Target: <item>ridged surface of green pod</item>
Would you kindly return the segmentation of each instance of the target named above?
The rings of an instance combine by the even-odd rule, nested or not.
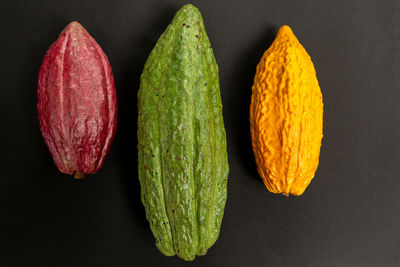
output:
[[[219,84],[218,69],[209,40],[204,27],[202,16],[197,8],[189,4],[181,8],[160,38],[151,53],[145,65],[141,78],[140,89],[138,95],[138,148],[139,176],[141,187],[141,196],[150,226],[155,238],[158,249],[167,256],[177,255],[184,260],[193,260],[196,255],[204,255],[218,238],[227,195],[227,180],[229,169],[228,165],[226,137],[222,114],[222,107]]]

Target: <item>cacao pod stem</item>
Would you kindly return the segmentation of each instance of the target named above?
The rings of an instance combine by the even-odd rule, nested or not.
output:
[[[84,173],[77,171],[76,171],[74,175],[74,179],[80,179],[84,178]]]

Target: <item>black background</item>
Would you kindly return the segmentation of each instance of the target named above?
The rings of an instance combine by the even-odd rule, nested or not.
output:
[[[0,172],[0,266],[182,266],[186,265],[211,266],[400,266],[400,79],[400,20],[400,5],[398,1],[326,1],[276,1],[192,1],[200,10],[220,68],[220,79],[228,146],[230,169],[228,184],[228,198],[219,239],[204,257],[197,257],[193,263],[186,263],[178,258],[164,256],[157,250],[144,213],[137,174],[136,106],[139,77],[148,54],[176,12],[187,1],[93,1],[2,1],[0,5]],[[301,197],[286,197],[269,193],[257,174],[250,144],[248,116],[252,81],[257,63],[274,38],[279,27],[288,23],[313,59],[324,99],[324,133],[319,166],[316,177]],[[36,89],[38,69],[45,52],[64,27],[72,20],[78,20],[100,44],[108,56],[114,73],[119,101],[119,122],[115,140],[108,157],[100,172],[77,182],[57,170],[40,134],[36,110]]]

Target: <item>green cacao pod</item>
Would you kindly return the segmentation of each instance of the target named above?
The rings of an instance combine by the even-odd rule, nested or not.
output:
[[[218,238],[227,195],[227,178],[229,170],[227,156],[226,135],[223,122],[218,73],[218,69],[203,22],[202,17],[198,9],[192,5],[186,5],[176,13],[171,23],[160,37],[146,62],[141,76],[138,97],[138,146],[139,178],[141,186],[141,196],[150,226],[155,238],[158,249],[167,256],[177,255],[185,260],[193,260],[196,255],[204,255]]]

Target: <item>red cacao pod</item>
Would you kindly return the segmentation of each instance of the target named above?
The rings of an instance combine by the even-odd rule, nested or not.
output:
[[[84,174],[95,173],[102,165],[109,150],[115,134],[117,117],[117,100],[112,70],[106,55],[99,45],[78,22],[71,22],[62,32],[46,53],[39,71],[38,88],[38,98],[37,107],[41,133],[58,169],[65,174],[75,174],[75,178],[82,178]]]

